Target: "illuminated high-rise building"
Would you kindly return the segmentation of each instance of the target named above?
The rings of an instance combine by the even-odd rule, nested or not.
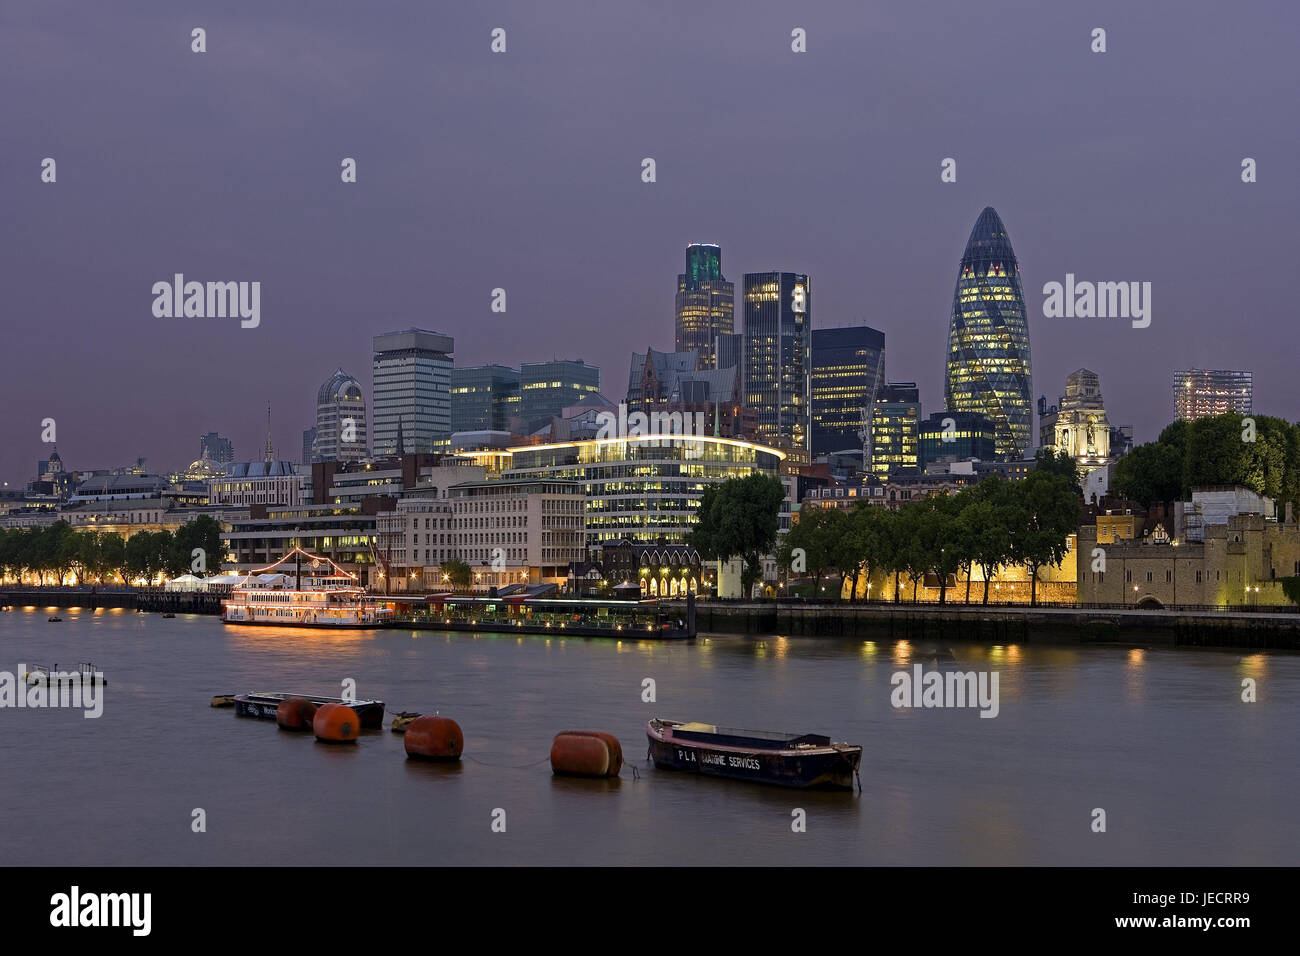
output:
[[[870,447],[871,453],[868,471],[883,479],[905,470],[915,470],[921,467],[919,439],[922,409],[916,382],[887,383],[878,389],[873,411]]]
[[[811,329],[812,321],[811,284],[807,275],[784,272],[770,272],[744,275],[744,305],[745,313],[743,386],[746,404],[757,410],[760,441],[787,452],[795,460],[808,460],[811,424],[810,411]]]
[[[398,453],[400,432],[402,451],[406,453],[428,453],[446,445],[451,433],[450,388],[455,339],[443,334],[414,328],[377,335],[373,339],[373,451],[376,456],[390,456]]]
[[[996,452],[1000,460],[1024,460],[1031,453],[1033,413],[1028,325],[1018,263],[1003,223],[992,206],[984,208],[971,233],[962,258],[951,311],[945,382],[945,407],[949,410],[982,414],[994,423]]]
[[[675,315],[676,352],[697,352],[700,369],[717,368],[716,343],[718,336],[732,334],[734,327],[734,285],[722,276],[720,247],[712,244],[690,244],[686,251],[686,271],[678,276]]]
[[[940,411],[929,416],[919,425],[919,465],[922,470],[934,463],[946,459],[958,461],[974,458],[983,461],[993,461],[996,457],[994,425],[984,416],[975,413]]]
[[[1173,378],[1176,419],[1187,420],[1233,412],[1248,416],[1253,413],[1253,388],[1252,373],[1248,371],[1194,369],[1175,371]]]
[[[865,411],[882,382],[885,337],[882,332],[866,326],[813,330],[811,336],[811,453],[814,457],[834,452],[861,448]]]

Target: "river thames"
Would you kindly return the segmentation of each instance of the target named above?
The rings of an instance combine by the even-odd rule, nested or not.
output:
[[[679,644],[398,631],[344,632],[223,626],[215,617],[163,617],[123,610],[19,609],[0,612],[0,671],[92,660],[107,678],[102,716],[91,720],[75,709],[4,708],[1,838],[8,864],[422,865],[539,864],[708,865],[1293,865],[1300,860],[1300,824],[1294,809],[1300,786],[1300,655],[1041,644],[982,647],[954,641],[911,645],[811,638],[710,636]],[[801,792],[657,770],[645,763],[645,721],[652,716],[829,736],[864,746],[861,794]],[[404,710],[448,715],[464,728],[466,759],[456,766],[406,761],[401,735],[367,731],[355,746],[332,746],[209,706],[212,695],[262,690],[338,695],[350,677],[360,698],[384,699],[389,715]],[[999,712],[990,720],[972,708],[895,708],[891,676],[915,665],[998,674]],[[626,761],[621,778],[603,782],[553,777],[547,760],[551,738],[564,729],[599,729],[620,738]],[[1254,680],[1257,702],[1242,702],[1245,679]],[[791,829],[797,808],[806,812],[806,832]],[[642,701],[645,678],[654,680],[655,703]],[[1096,809],[1105,810],[1105,832],[1093,832]],[[206,832],[192,829],[200,808]]]

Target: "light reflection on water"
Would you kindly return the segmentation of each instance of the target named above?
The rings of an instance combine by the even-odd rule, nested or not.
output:
[[[1270,864],[1294,863],[1300,832],[1292,807],[1300,780],[1294,735],[1300,667],[1297,655],[1065,645],[967,645],[958,640],[872,641],[711,635],[690,644],[401,630],[329,632],[292,628],[228,627],[211,618],[63,609],[60,625],[37,610],[0,612],[0,670],[14,671],[21,662],[94,660],[111,681],[99,721],[64,711],[2,710],[4,767],[0,837],[13,863],[395,863]],[[656,771],[644,763],[644,721],[654,715],[768,729],[823,733],[864,745],[862,795],[789,791]],[[390,710],[438,711],[462,724],[468,759],[450,768],[407,761],[398,734],[367,732],[355,747],[333,747],[207,706],[213,694],[283,688],[335,696],[350,677],[360,697],[384,699]],[[890,675],[918,664],[929,668],[999,672],[999,717],[982,719],[976,710],[892,708]],[[551,777],[545,758],[555,732],[579,727],[614,732],[641,778],[594,782]],[[193,807],[208,811],[208,833],[192,835],[188,824]],[[1091,833],[1093,807],[1108,809],[1109,833]],[[807,833],[790,832],[791,810],[808,811]],[[507,810],[507,833],[490,832],[491,812]],[[1259,685],[1258,704],[1241,701],[1245,677]],[[642,701],[643,679],[654,678],[657,702]]]

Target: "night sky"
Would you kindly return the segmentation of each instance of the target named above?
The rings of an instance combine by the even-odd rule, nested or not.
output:
[[[1192,2],[728,3],[178,2],[114,4],[18,0],[0,6],[0,179],[5,413],[0,426],[0,478],[13,485],[34,478],[43,418],[55,418],[59,450],[69,468],[112,467],[147,455],[150,471],[177,469],[198,456],[198,435],[213,429],[233,438],[238,458],[260,458],[269,400],[277,452],[296,461],[318,387],[340,364],[369,388],[371,335],[413,325],[454,335],[457,365],[579,357],[602,367],[605,394],[622,398],[632,350],[672,349],[674,287],[688,241],[718,242],[739,303],[743,272],[781,269],[811,274],[815,327],[868,323],[887,333],[887,377],[919,382],[925,415],[942,408],[943,364],[955,273],[969,230],[985,204],[998,209],[1020,260],[1030,320],[1035,393],[1055,403],[1068,373],[1083,365],[1099,373],[1111,420],[1149,441],[1172,417],[1171,370],[1192,365],[1254,371],[1256,412],[1298,419],[1294,286],[1299,187],[1300,4]],[[1044,319],[1042,286],[1070,272],[1080,280],[1152,282],[1153,322],[1144,330],[1117,319]],[[261,326],[242,330],[237,319],[155,319],[151,286],[179,272],[196,281],[261,281]],[[492,28],[507,29],[507,53],[489,52]],[[340,182],[342,158],[357,159],[358,183]],[[1258,160],[1258,183],[1241,183],[1242,158]],[[508,312],[490,312],[492,288],[507,289]],[[1107,53],[1090,52],[1092,28],[1107,29]],[[939,182],[944,157],[957,159],[957,183]],[[207,29],[207,53],[190,52],[193,27]],[[41,183],[41,160],[57,160],[57,184]],[[641,183],[642,158],[655,157],[658,182]],[[792,28],[806,29],[808,53],[791,52]]]

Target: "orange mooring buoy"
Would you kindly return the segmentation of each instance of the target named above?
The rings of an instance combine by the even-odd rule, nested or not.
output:
[[[348,742],[356,742],[360,720],[355,710],[348,705],[337,703],[326,703],[317,708],[312,725],[313,732],[318,740],[335,743]]]
[[[459,760],[464,750],[463,734],[458,724],[450,718],[431,715],[418,716],[405,727],[404,745],[408,757],[436,760]]]
[[[277,706],[276,717],[277,725],[283,729],[297,731],[304,731],[312,729],[317,708],[315,704],[306,698],[295,697],[284,700]]]
[[[555,736],[550,754],[553,773],[561,775],[596,777],[614,777],[619,774],[622,764],[621,745],[617,738],[608,733],[596,731],[564,731]]]

